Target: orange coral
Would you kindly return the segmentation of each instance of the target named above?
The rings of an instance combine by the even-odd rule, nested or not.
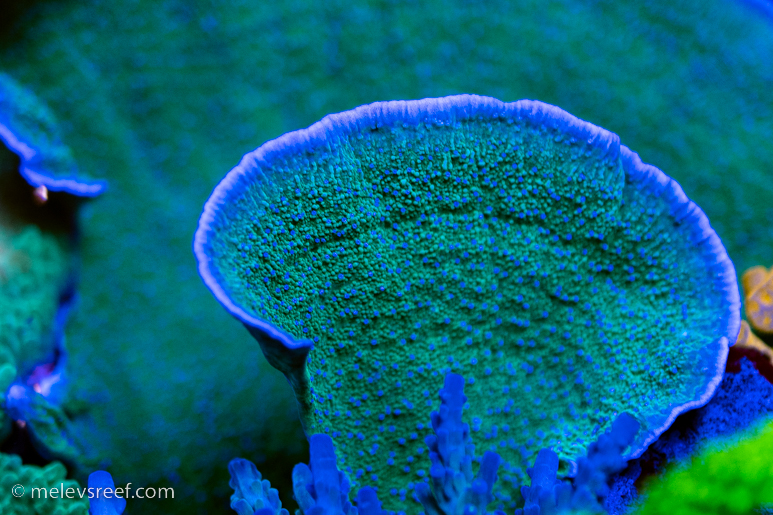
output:
[[[750,326],[746,321],[742,321],[738,339],[736,343],[736,347],[753,349],[761,353],[766,356],[769,361],[773,364],[773,350],[758,338],[751,330]]]
[[[762,266],[756,266],[747,270],[742,277],[742,282],[745,298],[745,307],[746,317],[750,324],[755,330],[765,333],[773,333],[773,271],[769,270]]]

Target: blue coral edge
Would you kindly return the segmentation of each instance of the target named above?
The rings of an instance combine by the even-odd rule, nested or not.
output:
[[[659,427],[649,431],[649,436],[639,444],[632,447],[623,457],[628,460],[638,458],[663,432],[669,428],[680,414],[704,406],[714,395],[724,376],[729,347],[736,342],[740,329],[740,312],[741,304],[735,268],[722,243],[702,209],[688,198],[679,184],[656,167],[643,163],[638,154],[621,144],[621,156],[628,181],[640,183],[651,192],[665,199],[672,208],[671,215],[680,223],[688,223],[693,230],[692,238],[695,245],[705,247],[704,256],[710,256],[713,262],[707,262],[707,266],[714,273],[718,288],[724,295],[729,315],[720,331],[722,335],[716,343],[719,347],[719,354],[714,362],[707,365],[715,367],[704,392],[699,398],[681,405],[673,407]]]
[[[432,123],[444,125],[481,116],[505,118],[565,131],[569,137],[586,141],[588,145],[599,149],[607,157],[622,157],[630,180],[643,182],[659,194],[663,194],[672,207],[672,215],[695,226],[694,243],[708,247],[708,254],[713,255],[714,261],[707,266],[719,269],[716,276],[721,285],[730,313],[723,336],[718,341],[720,354],[713,364],[715,369],[703,394],[697,399],[671,409],[660,426],[649,432],[649,436],[625,454],[625,459],[635,459],[670,426],[679,414],[705,405],[714,394],[722,379],[729,348],[735,341],[740,330],[740,299],[734,267],[715,231],[711,227],[706,216],[699,207],[687,198],[679,184],[656,167],[642,163],[638,155],[619,143],[617,135],[578,118],[555,106],[537,101],[527,100],[505,103],[493,98],[474,95],[459,95],[447,97],[407,101],[377,102],[339,113],[329,115],[306,129],[291,132],[265,143],[254,151],[246,154],[215,188],[205,204],[194,238],[193,248],[202,280],[226,310],[245,324],[265,332],[289,349],[313,346],[308,340],[295,340],[293,336],[267,322],[248,313],[234,302],[221,285],[207,252],[209,236],[213,230],[221,207],[250,186],[252,175],[284,156],[324,149],[333,141],[363,130],[398,124]]]
[[[511,103],[504,103],[494,98],[474,95],[458,95],[417,100],[376,102],[339,113],[331,114],[307,128],[288,133],[267,142],[245,156],[218,184],[206,202],[194,237],[193,250],[198,263],[198,271],[205,284],[229,313],[248,326],[255,328],[278,340],[290,350],[314,346],[307,340],[296,341],[293,336],[265,321],[250,314],[233,301],[221,284],[207,252],[210,232],[214,232],[220,208],[250,186],[252,174],[270,166],[273,161],[288,155],[295,155],[327,148],[331,142],[365,130],[398,124],[415,125],[423,122],[445,125],[479,116],[509,118],[564,131],[567,136],[586,141],[611,158],[618,158],[619,138],[614,134],[575,117],[560,108],[538,101],[522,100]]]
[[[45,186],[49,191],[62,192],[81,197],[95,197],[103,193],[107,188],[107,183],[103,181],[84,181],[68,178],[59,178],[53,177],[37,169],[40,161],[39,152],[25,142],[18,138],[8,123],[0,120],[0,139],[11,151],[19,156],[21,160],[21,165],[19,171],[23,178],[33,187]]]

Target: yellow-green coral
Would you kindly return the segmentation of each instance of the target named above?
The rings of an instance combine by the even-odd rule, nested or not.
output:
[[[707,447],[684,466],[670,471],[663,477],[649,484],[646,492],[646,500],[635,515],[663,514],[680,515],[747,514],[764,504],[773,503],[773,467],[769,453],[773,445],[773,422],[768,421],[765,425],[756,427],[741,437],[734,437],[716,442]]]
[[[65,492],[70,488],[74,489],[83,488],[74,480],[66,479],[66,469],[60,462],[53,462],[43,467],[22,464],[21,460],[18,456],[12,455],[0,454],[0,512],[4,515],[87,515],[89,504],[86,496],[82,499],[75,492],[71,492],[74,498],[69,499],[55,498],[48,494],[52,488],[63,488]],[[47,490],[47,495],[43,496],[40,490],[36,490],[33,499],[33,488]],[[22,485],[22,489],[15,485]]]

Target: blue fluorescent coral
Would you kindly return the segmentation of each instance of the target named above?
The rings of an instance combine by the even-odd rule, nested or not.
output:
[[[506,104],[487,97],[459,96],[421,101],[378,103],[328,117],[306,130],[290,133],[251,152],[224,178],[206,204],[193,245],[203,279],[223,305],[249,328],[271,363],[291,380],[307,433],[330,433],[348,471],[356,482],[368,480],[393,494],[383,502],[394,507],[405,503],[402,491],[428,472],[421,463],[431,391],[437,390],[446,370],[466,375],[473,429],[503,456],[503,479],[517,489],[524,475],[524,466],[541,447],[551,446],[570,464],[619,411],[631,411],[642,424],[628,457],[636,457],[683,411],[706,403],[721,380],[729,345],[739,333],[739,295],[733,266],[702,211],[686,198],[680,187],[656,168],[644,164],[611,133],[580,120],[555,107],[529,100]]]
[[[503,100],[538,99],[618,135],[623,143],[676,181],[707,216],[739,273],[773,266],[772,202],[773,106],[768,93],[773,75],[773,9],[767,0],[650,0],[643,2],[544,0],[390,0],[386,2],[285,0],[270,3],[172,0],[32,0],[0,3],[0,343],[0,462],[16,463],[3,478],[65,478],[84,487],[94,470],[109,470],[118,484],[175,488],[175,499],[128,499],[126,513],[230,513],[229,462],[238,455],[255,463],[290,513],[298,507],[292,489],[292,466],[310,462],[297,402],[308,434],[330,434],[351,487],[349,501],[362,512],[359,496],[374,514],[403,504],[417,512],[416,485],[430,478],[429,450],[424,444],[447,370],[467,377],[465,419],[479,458],[493,450],[503,457],[493,493],[522,509],[521,493],[540,450],[550,450],[552,414],[564,419],[573,435],[552,446],[561,481],[569,481],[581,456],[622,411],[629,411],[653,438],[671,417],[665,411],[645,420],[660,405],[674,415],[712,389],[701,385],[690,402],[690,353],[702,347],[711,356],[710,331],[699,314],[712,311],[711,278],[701,282],[693,274],[702,268],[695,252],[681,252],[677,277],[660,270],[650,246],[675,230],[653,214],[655,239],[630,243],[649,250],[645,258],[614,254],[613,233],[562,260],[578,265],[544,277],[550,246],[581,247],[588,235],[573,229],[570,245],[542,208],[543,193],[527,193],[523,219],[498,218],[487,230],[509,230],[511,258],[528,247],[529,262],[496,264],[473,270],[461,266],[492,255],[493,244],[466,231],[483,232],[470,185],[454,184],[453,194],[471,200],[457,209],[459,229],[443,225],[444,251],[459,253],[444,279],[415,273],[430,242],[404,236],[439,230],[451,214],[435,212],[413,225],[396,219],[378,231],[412,262],[384,263],[399,275],[374,267],[392,307],[361,324],[365,287],[365,260],[345,269],[351,254],[331,255],[331,290],[349,282],[349,297],[335,295],[349,322],[312,336],[321,312],[266,321],[283,331],[261,348],[200,281],[191,249],[196,223],[213,188],[246,152],[325,117],[379,101],[420,99],[472,93]],[[673,441],[668,431],[651,445],[612,485],[606,508],[616,513],[632,510],[625,501],[646,490],[647,478],[688,457],[655,446]],[[754,353],[770,354],[771,337],[755,319],[768,308],[764,288],[754,287],[739,313],[751,323],[741,346],[763,376],[773,379],[773,368]],[[606,277],[626,285],[631,265],[636,286],[673,278],[673,305],[652,304],[629,288],[623,305],[610,298]],[[720,397],[731,409],[716,425],[738,431],[752,421],[741,413],[754,404],[737,387]],[[380,194],[411,209],[413,200],[400,192],[425,187],[392,173],[382,176]],[[447,319],[405,319],[402,306],[416,295],[433,302],[412,311],[446,310]],[[516,389],[483,396],[487,382],[508,374],[506,363],[514,364]],[[292,267],[277,265],[273,281],[290,286],[283,299],[303,280]],[[701,433],[688,423],[701,408],[679,414],[670,429],[692,437]],[[2,488],[0,510],[30,511]],[[690,339],[662,324],[650,331],[660,316],[685,324]],[[624,195],[655,209],[633,182],[625,182]],[[383,487],[376,464],[395,477],[395,495]],[[514,193],[548,179],[538,174],[513,185]],[[621,145],[618,151],[623,168],[640,165]],[[453,299],[432,300],[428,294],[442,283]],[[511,337],[524,341],[513,358],[505,354]],[[568,301],[542,293],[560,283]],[[362,145],[389,132],[384,128],[363,134]],[[327,214],[346,235],[360,231]],[[478,196],[494,195],[479,173]],[[607,354],[600,331],[622,354]],[[346,418],[350,425],[333,438],[332,427]],[[593,201],[616,202],[586,194],[586,216]],[[448,335],[430,351],[431,333]],[[390,331],[403,334],[388,353]],[[604,221],[585,216],[583,230]],[[361,342],[349,334],[381,334]],[[488,344],[491,355],[468,355]],[[514,153],[524,175],[532,169]],[[665,357],[652,350],[669,341]],[[30,508],[50,514],[51,503]],[[432,170],[424,159],[411,169]],[[489,184],[498,171],[486,166]],[[362,358],[347,353],[362,345]],[[417,127],[396,128],[406,136]],[[682,397],[671,404],[671,388]],[[644,389],[657,397],[642,401]]]
[[[34,187],[43,186],[52,191],[63,191],[78,196],[91,197],[101,194],[106,188],[106,181],[94,180],[80,176],[69,148],[61,142],[55,122],[49,109],[38,100],[35,96],[5,73],[0,72],[0,142],[21,158],[19,173]]]

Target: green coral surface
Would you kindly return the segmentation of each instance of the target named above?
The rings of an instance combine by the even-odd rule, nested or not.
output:
[[[448,369],[466,377],[472,431],[479,443],[503,456],[500,499],[512,499],[538,449],[551,446],[564,460],[578,458],[621,411],[633,413],[644,427],[632,448],[641,450],[671,423],[675,408],[710,398],[723,373],[728,344],[738,333],[738,294],[733,271],[722,273],[727,256],[710,242],[709,232],[675,186],[657,170],[646,167],[612,135],[550,106],[530,101],[504,105],[487,97],[459,96],[415,102],[376,104],[327,119],[306,131],[291,134],[252,153],[222,182],[206,206],[197,238],[199,256],[236,306],[301,340],[314,340],[307,367],[311,385],[295,387],[308,433],[331,433],[343,467],[360,485],[371,484],[400,498],[383,498],[386,508],[410,512],[412,502],[401,491],[428,474],[429,462],[424,454],[432,392],[439,390]]]

